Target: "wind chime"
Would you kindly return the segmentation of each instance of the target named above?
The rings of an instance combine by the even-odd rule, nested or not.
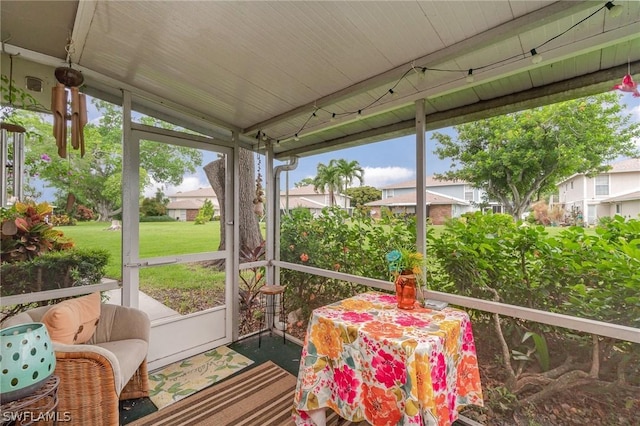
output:
[[[67,140],[70,133],[72,149],[80,149],[80,156],[83,157],[85,152],[83,129],[87,122],[86,96],[79,92],[79,86],[81,86],[84,80],[81,72],[72,68],[70,59],[69,66],[55,68],[54,74],[58,82],[52,89],[53,134],[55,138],[59,156],[63,158],[67,158]],[[69,55],[72,42],[70,40],[65,49]],[[67,121],[71,122],[71,127],[70,132],[67,131]]]
[[[4,207],[14,203],[17,200],[22,200],[24,195],[24,171],[25,155],[24,150],[26,129],[19,125],[3,121],[10,113],[5,111],[4,107],[0,119],[0,207]],[[15,55],[8,54],[10,61],[8,89],[8,104],[7,109],[13,110],[13,102],[14,98],[13,89],[13,58]],[[4,54],[4,41],[1,48]],[[9,183],[12,183],[11,192]]]
[[[256,190],[256,195],[253,201],[254,207],[254,213],[260,218],[264,213],[264,193],[262,185],[261,166],[261,159],[259,154],[257,152],[257,167]]]
[[[70,134],[72,148],[80,151],[81,158],[85,155],[84,128],[87,122],[86,96],[79,92],[79,87],[84,83],[84,78],[81,72],[72,68],[70,59],[73,42],[70,38],[65,48],[68,60],[68,66],[55,68],[54,74],[58,82],[52,90],[53,133],[58,150],[58,155],[62,158],[67,158],[67,150],[68,138]],[[65,208],[66,212],[71,212],[76,199],[74,194],[69,191]],[[67,121],[71,122],[70,132],[67,128]]]

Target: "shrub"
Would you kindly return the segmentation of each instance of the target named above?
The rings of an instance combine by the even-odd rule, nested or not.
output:
[[[94,218],[94,214],[93,210],[83,205],[78,205],[75,210],[75,218],[80,221],[89,221],[93,219]]]
[[[47,252],[65,250],[73,247],[73,243],[65,237],[62,232],[54,229],[47,221],[53,211],[52,206],[47,203],[37,204],[33,202],[17,202],[9,209],[3,209],[1,217],[2,221],[1,252],[0,259],[2,263],[9,262],[20,262],[33,259]]]
[[[140,208],[140,212],[143,217],[152,216],[162,216],[166,215],[167,211],[166,205],[163,200],[157,198],[144,198],[141,204]]]
[[[4,296],[93,284],[99,283],[104,276],[110,254],[105,250],[87,250],[73,249],[71,250],[47,253],[30,260],[17,263],[4,263],[0,267],[3,283],[0,294]]]
[[[70,217],[66,214],[54,214],[50,216],[50,223],[53,227],[64,226],[72,226],[76,225],[76,219]]]
[[[199,225],[204,224],[212,220],[214,213],[214,207],[212,201],[206,198],[203,205],[200,209],[195,219],[194,224]]]
[[[352,218],[342,208],[324,208],[319,216],[315,217],[306,209],[293,209],[290,214],[282,218],[281,233],[281,260],[331,270],[386,280],[390,278],[385,256],[391,250],[400,247],[415,247],[415,231],[410,231],[414,225],[392,217],[386,217],[378,224],[369,215],[355,212]],[[288,311],[300,308],[304,319],[316,307],[347,297],[367,289],[363,286],[334,279],[329,279],[283,268],[281,275],[281,283],[287,286],[287,296]]]

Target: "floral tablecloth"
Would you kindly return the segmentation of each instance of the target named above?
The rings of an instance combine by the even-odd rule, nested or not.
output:
[[[374,425],[450,425],[457,418],[459,407],[470,404],[483,406],[480,380],[471,325],[467,312],[448,307],[439,311],[419,307],[413,310],[397,309],[395,296],[376,292],[369,292],[314,310],[309,324],[302,353],[294,404],[293,416],[297,425],[314,425],[306,412],[327,406],[347,420],[356,421],[365,420]]]

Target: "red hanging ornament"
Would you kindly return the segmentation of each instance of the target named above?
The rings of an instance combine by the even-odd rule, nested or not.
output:
[[[625,92],[632,93],[634,97],[640,97],[640,93],[638,90],[638,86],[636,82],[635,82],[630,74],[626,74],[623,78],[621,84],[617,84],[613,86],[613,90],[619,90]]]

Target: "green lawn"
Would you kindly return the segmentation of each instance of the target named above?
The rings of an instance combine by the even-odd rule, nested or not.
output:
[[[217,250],[219,243],[219,232],[220,222],[216,221],[197,226],[192,222],[144,222],[140,224],[140,258],[157,257],[213,251]],[[121,231],[107,231],[109,224],[96,222],[80,222],[76,226],[62,227],[57,228],[74,241],[76,247],[89,249],[96,248],[107,250],[111,255],[106,273],[107,277],[120,280],[121,276],[120,264],[122,237]],[[200,287],[202,282],[215,280],[210,269],[196,267],[189,265],[180,264],[141,269],[140,277],[141,281],[141,286],[148,285],[159,288],[189,288]],[[215,276],[224,274],[216,272]]]

